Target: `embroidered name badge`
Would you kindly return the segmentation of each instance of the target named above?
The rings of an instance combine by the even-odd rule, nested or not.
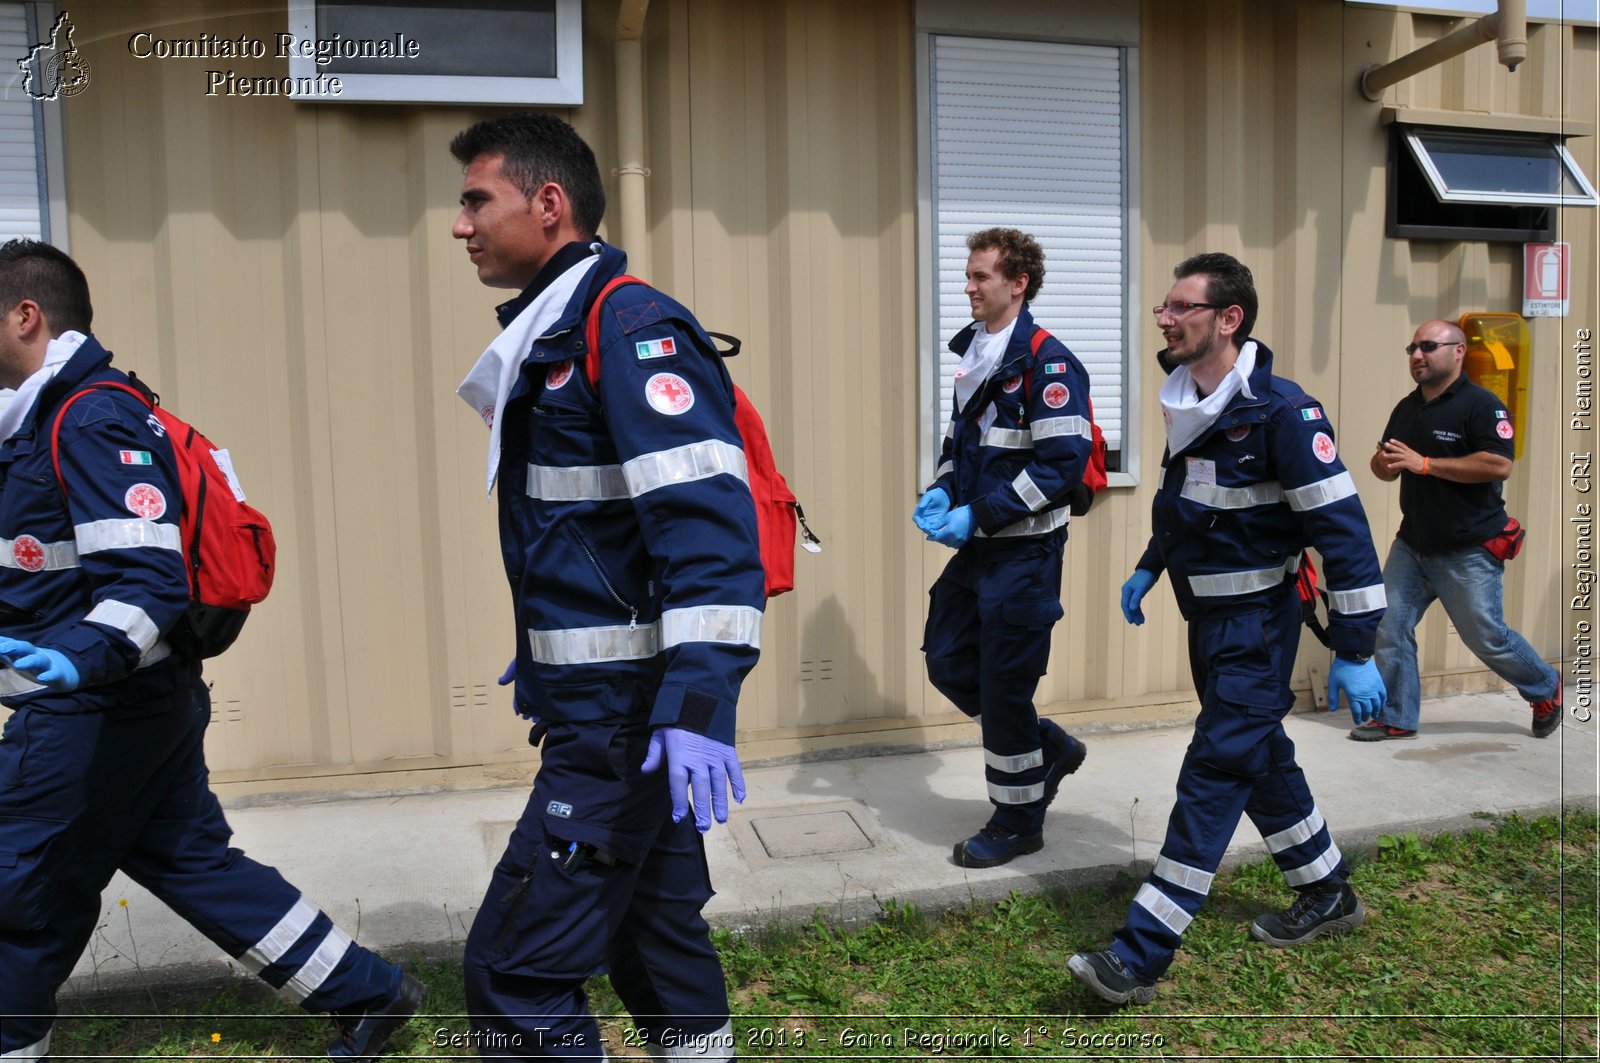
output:
[[[152,464],[152,459],[149,451],[120,450],[119,459],[122,464],[147,466]]]
[[[645,360],[675,355],[675,340],[671,338],[664,338],[637,342],[636,344],[636,352],[638,360]]]
[[[545,385],[547,390],[556,390],[566,384],[573,374],[574,362],[569,359],[550,367],[547,372]]]
[[[1317,459],[1326,464],[1331,464],[1337,457],[1336,447],[1331,437],[1327,433],[1319,432],[1312,439],[1312,450]]]
[[[1314,406],[1301,409],[1301,415],[1304,421],[1308,421],[1325,420],[1323,412],[1320,407]]]
[[[1066,373],[1067,367],[1065,362],[1053,362],[1045,364],[1044,371],[1046,375],[1059,375]]]

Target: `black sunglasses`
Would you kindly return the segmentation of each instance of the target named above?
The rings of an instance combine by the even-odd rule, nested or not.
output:
[[[1426,354],[1432,354],[1438,347],[1457,345],[1461,341],[1443,341],[1426,340],[1409,344],[1404,349],[1408,357],[1420,349]]]

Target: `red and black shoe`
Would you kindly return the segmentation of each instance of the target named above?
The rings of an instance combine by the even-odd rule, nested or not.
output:
[[[1399,739],[1409,739],[1417,737],[1417,730],[1408,730],[1370,720],[1355,727],[1347,735],[1353,741],[1370,742]]]
[[[1538,738],[1546,738],[1560,727],[1562,716],[1562,689],[1561,680],[1558,673],[1558,684],[1554,696],[1550,699],[1530,703],[1532,734]]]

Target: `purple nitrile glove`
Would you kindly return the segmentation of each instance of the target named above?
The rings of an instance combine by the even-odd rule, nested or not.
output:
[[[710,831],[713,814],[717,822],[726,823],[728,816],[727,788],[730,784],[735,801],[742,803],[747,793],[741,767],[734,747],[698,733],[674,727],[661,727],[653,732],[641,771],[648,774],[657,770],[665,759],[674,822],[679,822],[689,812],[689,797],[692,790],[696,826],[701,833]]]
[[[58,693],[66,693],[78,689],[80,678],[76,668],[66,656],[58,651],[13,638],[0,637],[0,657],[16,671]]]

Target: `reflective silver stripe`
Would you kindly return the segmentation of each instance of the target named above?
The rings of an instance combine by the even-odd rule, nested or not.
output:
[[[321,913],[318,907],[301,897],[270,931],[239,958],[239,962],[254,974],[258,974],[278,961],[304,934]]]
[[[680,1030],[672,1031],[673,1044],[664,1046],[647,1042],[646,1047],[652,1059],[669,1060],[726,1060],[734,1058],[736,1045],[730,1020],[716,1031],[700,1034],[687,1034]]]
[[[984,749],[985,764],[1002,772],[1013,774],[1044,765],[1042,749],[1036,749],[1027,753],[1011,756],[1004,756]]]
[[[282,988],[282,992],[295,1003],[300,1003],[321,987],[353,945],[351,937],[335,924],[313,954],[288,981]]]
[[[688,643],[713,643],[729,645],[745,645],[759,649],[762,612],[754,607],[721,605],[678,608],[664,611],[660,623],[662,649]]]
[[[661,651],[659,626],[653,624],[633,627],[622,626],[564,629],[541,631],[529,629],[530,652],[534,662],[551,665],[568,665],[646,659],[656,655]]]
[[[1013,522],[994,534],[993,538],[1041,535],[1046,534],[1068,524],[1070,520],[1070,509],[1066,504],[1058,508]],[[981,529],[976,532],[976,537],[989,537]]]
[[[160,631],[143,609],[123,602],[109,599],[100,602],[86,615],[85,620],[116,628],[125,634],[140,650],[142,655],[152,649],[160,638]]]
[[[1239,487],[1223,487],[1215,484],[1194,482],[1186,480],[1180,491],[1181,497],[1210,508],[1229,510],[1251,508],[1257,506],[1276,503],[1284,498],[1283,492],[1278,482],[1270,481]]]
[[[42,567],[35,561],[30,563],[33,568],[27,568],[16,559],[15,552],[15,540],[0,539],[0,567],[18,569],[26,571],[49,571],[75,568],[79,567],[78,550],[75,543],[67,541],[48,543],[39,543],[44,555]]]
[[[1028,786],[1003,786],[990,782],[987,786],[990,798],[1001,804],[1017,805],[1035,802],[1043,799],[1045,787],[1043,782]]]
[[[1263,838],[1264,843],[1271,853],[1277,853],[1301,844],[1309,840],[1325,826],[1325,821],[1319,809],[1314,807],[1310,815],[1292,826]]]
[[[1021,501],[1033,512],[1037,512],[1049,504],[1049,499],[1044,494],[1034,483],[1028,473],[1024,470],[1015,477],[1011,485]]]
[[[134,518],[101,520],[73,526],[77,549],[81,555],[107,550],[151,547],[182,552],[180,529],[177,524],[160,524],[147,520]]]
[[[1093,437],[1091,424],[1088,419],[1079,415],[1047,417],[1034,421],[1031,427],[1031,436],[1035,440],[1065,436],[1076,436],[1091,440]]]
[[[1320,881],[1331,875],[1342,859],[1342,854],[1336,845],[1330,841],[1329,848],[1320,858],[1298,868],[1284,872],[1285,881],[1292,887],[1299,887]]]
[[[746,456],[738,445],[712,439],[689,444],[667,450],[641,455],[622,464],[630,495],[637,497],[664,486],[706,479],[719,475],[731,475],[743,482],[748,482]]]
[[[1182,935],[1192,920],[1192,916],[1181,908],[1171,899],[1147,882],[1141,885],[1134,898],[1134,902],[1144,908],[1175,935]]]
[[[1357,494],[1357,488],[1350,474],[1346,471],[1320,481],[1297,488],[1286,490],[1285,496],[1291,509],[1299,512],[1318,508]]]
[[[1339,591],[1329,590],[1329,610],[1346,615],[1353,615],[1377,610],[1386,607],[1386,594],[1384,585],[1380,583],[1363,588],[1347,591]]]
[[[21,695],[47,689],[44,685],[10,668],[0,669],[0,697]],[[146,668],[165,660],[171,653],[170,645],[163,640],[158,640],[155,644],[144,652],[135,670]]]
[[[1031,433],[1026,429],[1015,429],[992,427],[984,432],[981,442],[983,446],[1004,449],[1032,449],[1033,441]]]
[[[1153,871],[1156,876],[1184,889],[1203,895],[1208,894],[1214,878],[1214,874],[1170,859],[1163,855],[1158,858]]]
[[[936,480],[952,472],[953,470],[953,461],[945,461],[940,464],[936,470]]]
[[[45,1059],[48,1054],[53,1033],[53,1026],[46,1033],[43,1039],[24,1047],[0,1053],[0,1059]]]
[[[1270,589],[1279,585],[1287,574],[1293,572],[1298,564],[1298,558],[1292,558],[1287,562],[1272,568],[1226,573],[1188,576],[1191,593],[1199,597],[1220,597],[1248,593]]]
[[[618,465],[566,467],[541,466],[530,463],[527,468],[526,494],[530,497],[548,501],[595,501],[629,499],[630,495],[622,467]]]

